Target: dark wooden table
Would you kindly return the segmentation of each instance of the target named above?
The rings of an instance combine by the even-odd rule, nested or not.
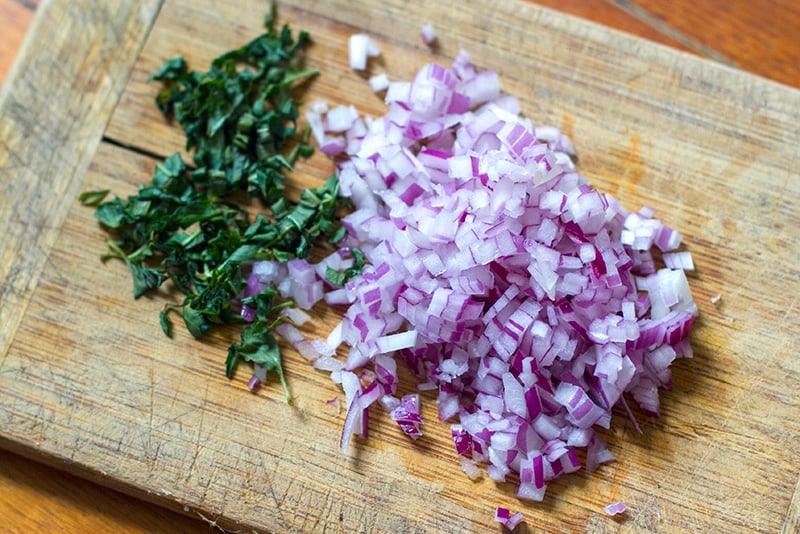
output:
[[[675,0],[671,2],[650,0],[536,0],[539,4],[717,61],[795,87],[800,87],[800,44],[795,30],[800,27],[800,4],[789,0]],[[185,517],[85,481],[55,469],[0,450],[0,529],[4,532],[191,532],[212,530],[213,518],[202,520]],[[0,0],[0,86],[5,79],[35,15],[39,0]]]

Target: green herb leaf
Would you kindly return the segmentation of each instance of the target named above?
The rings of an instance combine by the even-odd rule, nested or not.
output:
[[[335,270],[330,267],[326,267],[325,279],[331,284],[335,286],[342,286],[346,281],[346,276],[344,272],[340,272]]]
[[[125,260],[132,274],[135,298],[158,288],[168,279],[185,297],[181,304],[167,304],[158,316],[162,332],[171,335],[170,309],[180,309],[188,331],[199,338],[215,324],[243,322],[238,307],[243,304],[255,310],[255,320],[241,331],[241,342],[230,346],[226,360],[226,376],[231,377],[238,361],[244,360],[263,365],[269,372],[277,372],[290,401],[280,364],[280,353],[272,329],[284,319],[278,312],[288,305],[273,288],[239,301],[246,287],[246,271],[254,260],[286,261],[308,255],[315,241],[333,231],[339,204],[337,179],[333,175],[321,187],[305,190],[295,206],[284,197],[284,178],[298,158],[307,158],[314,152],[309,142],[310,130],[297,131],[298,106],[292,91],[318,73],[317,69],[302,66],[302,48],[311,41],[306,31],[293,36],[288,26],[275,27],[274,3],[265,20],[265,33],[250,42],[215,59],[206,72],[192,71],[180,55],[170,59],[148,79],[164,83],[155,103],[166,116],[175,119],[185,132],[187,150],[193,150],[194,169],[189,170],[178,152],[156,165],[151,182],[140,187],[136,195],[103,201],[109,191],[93,191],[80,195],[81,202],[95,206],[94,218],[114,233],[115,241],[107,240],[109,251],[101,257]],[[252,217],[240,206],[244,192],[270,210]]]
[[[353,265],[341,272],[328,267],[326,269],[325,279],[334,286],[342,286],[350,279],[360,274],[365,264],[365,256],[359,249],[351,248],[350,252],[354,259]]]
[[[189,306],[183,306],[183,318],[189,332],[195,337],[200,337],[206,333],[210,327],[210,326],[201,312]]]
[[[340,226],[335,232],[329,240],[330,245],[335,245],[339,243],[347,234],[346,228],[344,226]]]
[[[131,270],[133,277],[133,288],[134,298],[138,298],[145,294],[149,290],[157,288],[163,283],[166,278],[156,269],[147,267],[137,263],[129,261],[128,265]]]
[[[167,61],[159,70],[148,78],[148,82],[155,80],[176,80],[185,75],[187,71],[187,66],[183,57],[181,56],[176,56]]]
[[[241,358],[264,367],[267,372],[277,372],[288,403],[292,403],[291,396],[286,383],[282,368],[280,351],[275,336],[268,332],[264,333],[256,333],[254,328],[248,327],[242,333],[242,345],[233,345],[229,350],[229,360],[233,360],[234,366],[236,359]]]
[[[160,321],[160,325],[163,332],[167,337],[171,337],[171,322],[167,314],[167,307],[161,310],[159,317]]]
[[[115,243],[109,239],[105,240],[111,251],[102,258],[104,259],[115,257],[124,260],[132,273],[133,289],[134,298],[137,299],[150,289],[157,288],[167,279],[159,270],[140,264],[141,258],[147,255],[141,248],[138,254],[139,258],[127,254]]]
[[[226,377],[230,379],[233,378],[233,373],[238,362],[239,353],[237,344],[234,344],[229,347],[227,356],[225,364],[226,370]]]
[[[166,114],[175,118],[186,132],[186,150],[195,149],[194,160],[197,168],[193,174],[193,181],[208,188],[216,195],[224,197],[238,190],[243,190],[270,203],[281,197],[283,190],[283,169],[291,169],[291,162],[296,156],[308,157],[312,150],[305,139],[294,139],[298,109],[290,91],[293,85],[317,75],[317,68],[303,68],[300,49],[310,41],[307,33],[300,32],[296,40],[286,26],[277,33],[272,17],[268,17],[265,33],[241,48],[229,52],[215,59],[207,72],[190,71],[182,57],[173,58],[149,79],[164,82],[165,87],[157,97],[157,106]],[[297,144],[288,161],[280,152],[289,141]]]
[[[88,206],[97,206],[108,194],[110,191],[109,189],[95,191],[85,192],[79,195],[79,201],[81,201],[83,205]]]
[[[277,342],[271,331],[285,319],[278,312],[292,303],[288,302],[276,304],[278,293],[274,287],[269,287],[264,292],[242,299],[242,304],[255,309],[255,318],[253,322],[242,330],[240,343],[232,345],[229,349],[226,364],[226,374],[230,378],[239,358],[262,366],[269,372],[277,372],[286,395],[287,401],[291,403],[291,398],[283,374],[281,363],[281,357]]]
[[[112,228],[118,228],[126,219],[125,207],[118,198],[114,201],[108,202],[99,205],[94,212],[94,216],[102,223]]]

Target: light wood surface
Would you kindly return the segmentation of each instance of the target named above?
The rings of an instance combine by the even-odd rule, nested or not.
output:
[[[580,168],[602,189],[613,191],[629,206],[667,197],[660,214],[684,232],[700,269],[692,282],[704,318],[694,334],[697,359],[675,366],[676,389],[665,397],[665,418],[647,424],[645,436],[611,435],[613,450],[622,460],[592,476],[576,475],[556,483],[543,506],[519,504],[529,518],[544,514],[541,528],[676,530],[715,526],[719,514],[732,530],[773,530],[797,524],[797,444],[797,399],[786,385],[797,379],[797,320],[792,313],[797,288],[796,201],[797,92],[515,3],[503,3],[492,17],[473,18],[442,34],[444,57],[465,46],[481,65],[499,68],[505,89],[522,97],[527,114],[571,129],[581,156]],[[224,339],[201,346],[185,338],[162,340],[153,319],[161,301],[130,303],[124,269],[95,262],[103,242],[86,209],[34,193],[22,180],[3,201],[3,215],[25,202],[47,218],[39,225],[11,223],[11,239],[3,244],[3,279],[19,284],[4,295],[3,331],[11,343],[0,368],[0,430],[6,446],[132,492],[213,518],[219,514],[280,531],[310,530],[314,520],[334,530],[359,525],[369,528],[442,527],[423,505],[441,502],[444,516],[457,515],[468,530],[491,528],[489,511],[498,504],[517,505],[510,488],[468,483],[451,459],[443,426],[430,422],[422,453],[380,423],[354,467],[337,455],[335,439],[341,421],[327,413],[322,402],[337,391],[298,359],[288,361],[293,388],[306,394],[298,411],[287,412],[275,390],[254,399],[219,375]],[[153,162],[99,140],[110,106],[126,81],[125,53],[104,64],[100,41],[87,41],[84,54],[98,53],[99,71],[68,63],[62,72],[85,97],[43,129],[20,112],[13,127],[3,123],[3,146],[25,161],[32,180],[55,180],[53,190],[65,195],[106,183],[118,193],[148,178]],[[256,33],[260,15],[249,22],[217,5],[166,2],[105,134],[117,143],[163,154],[180,145],[180,134],[164,125],[150,103],[154,88],[141,83],[154,66],[174,52],[184,52],[194,65],[207,61],[219,47],[236,45]],[[321,45],[311,53],[332,79],[320,78],[313,91],[336,102],[358,97],[363,111],[379,112],[381,106],[341,62],[345,19],[381,38],[388,71],[406,77],[429,57],[417,42],[415,21],[397,23],[367,10],[301,16]],[[509,29],[518,28],[520,19],[554,57],[534,79],[518,65],[533,65],[533,42],[518,49]],[[598,515],[598,506],[616,495],[640,506],[627,522],[619,524]],[[417,522],[397,523],[399,504],[383,491],[394,481],[393,489],[412,501]],[[24,147],[21,124],[44,145],[58,148],[44,162]],[[272,445],[292,450],[311,441],[311,467],[269,450]],[[263,421],[303,419],[278,440]],[[301,181],[317,179],[324,162],[319,159],[299,176]],[[280,518],[269,502],[269,490],[284,490]],[[1,157],[4,184],[23,172]],[[59,157],[68,163],[68,178],[51,174]],[[39,252],[19,259],[22,245],[37,244]],[[125,10],[109,10],[122,29]],[[147,12],[129,19],[134,26],[149,20]],[[314,516],[307,507],[321,502],[325,511]],[[60,21],[56,5],[41,9]],[[724,296],[718,307],[708,301],[716,292]],[[300,11],[287,9],[284,18],[301,18]],[[215,33],[216,12],[226,23]],[[340,524],[334,505],[345,506]],[[12,90],[25,85],[12,75]],[[368,483],[363,492],[353,490],[361,480]],[[17,526],[30,516],[16,513]],[[179,528],[208,528],[199,522]],[[3,112],[11,98],[4,92]]]

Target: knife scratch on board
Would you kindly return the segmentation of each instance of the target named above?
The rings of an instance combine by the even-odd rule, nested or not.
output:
[[[155,462],[157,455],[157,450],[155,455],[152,455],[152,440],[154,428],[153,418],[154,420],[154,402],[155,388],[154,371],[151,366],[148,370],[148,377],[150,385],[149,409],[148,422],[148,427],[146,439],[146,450],[151,462]]]
[[[194,441],[194,453],[189,467],[186,472],[186,480],[190,479],[194,471],[194,468],[200,455],[205,448],[205,440],[202,439],[205,415],[209,389],[209,383],[206,383],[205,391],[203,395],[203,399],[199,411],[200,415]]]

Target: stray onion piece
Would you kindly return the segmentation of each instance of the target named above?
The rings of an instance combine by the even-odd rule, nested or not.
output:
[[[627,509],[626,505],[623,502],[617,501],[607,505],[603,508],[606,514],[613,516],[625,513]]]
[[[508,531],[512,531],[525,519],[521,512],[512,513],[509,509],[502,507],[497,507],[493,521],[501,523]]]

